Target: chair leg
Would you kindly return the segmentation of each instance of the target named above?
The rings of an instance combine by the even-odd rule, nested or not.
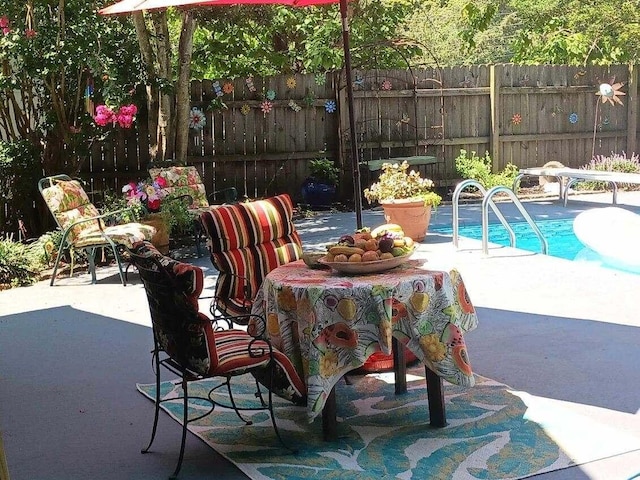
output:
[[[183,422],[181,445],[179,456],[177,464],[173,473],[169,478],[169,480],[173,480],[177,479],[178,474],[181,468],[181,465],[183,460],[186,441],[186,437],[188,420],[188,386],[184,371],[182,377],[183,401]]]
[[[112,246],[112,250],[118,267],[119,273],[120,278],[123,286],[126,286],[126,277],[124,272],[123,271],[122,263],[120,255],[118,251],[117,250],[117,246],[113,245]]]
[[[96,275],[95,254],[95,247],[93,248],[89,248],[87,258],[88,256],[89,270],[91,274],[92,284],[98,283],[97,282]]]
[[[200,242],[202,235],[202,227],[199,221],[200,220],[195,220],[193,229],[194,231],[194,238],[197,256],[199,259],[202,255]]]
[[[290,447],[285,443],[280,433],[279,429],[277,425],[273,407],[273,392],[272,394],[273,389],[276,366],[272,359],[270,366],[270,382],[268,394],[268,408],[274,430],[278,439],[283,446],[285,448],[294,454],[298,454],[298,450]]]
[[[54,265],[53,271],[51,276],[50,285],[51,286],[53,286],[56,276],[60,260],[61,260],[64,247],[60,246],[58,251]]]
[[[243,418],[235,402],[232,391],[230,382],[230,378],[226,378],[226,383],[230,401],[233,409],[238,417],[247,425],[252,425],[252,421],[251,420],[247,420]]]
[[[148,452],[154,440],[157,430],[158,421],[159,417],[160,405],[160,369],[159,358],[156,350],[154,353],[154,364],[156,375],[155,407],[154,420],[153,424],[151,437],[149,442],[147,446],[141,450],[141,454],[148,453]]]

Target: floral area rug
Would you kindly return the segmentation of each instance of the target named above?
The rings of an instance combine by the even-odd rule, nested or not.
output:
[[[392,374],[370,374],[366,376],[351,376],[337,386],[339,438],[336,442],[323,442],[321,418],[309,425],[304,409],[274,398],[278,425],[285,442],[297,449],[296,455],[283,448],[275,436],[268,413],[264,411],[247,412],[254,425],[245,426],[232,411],[218,408],[209,416],[189,424],[189,430],[236,465],[251,479],[306,479],[310,478],[376,480],[383,478],[413,479],[498,480],[523,478],[640,449],[640,420],[631,414],[545,398],[515,391],[500,383],[478,376],[476,387],[463,388],[445,383],[447,426],[440,429],[430,428],[423,369],[410,369],[409,393],[395,396]],[[242,402],[253,401],[255,388],[250,376],[237,380],[233,388]],[[190,395],[205,396],[215,382],[209,380],[190,384]],[[178,397],[181,392],[180,384],[163,382],[160,398]],[[163,402],[162,407],[178,422],[181,417],[181,400]],[[151,399],[155,396],[153,385],[138,385],[138,390]],[[201,401],[190,402],[191,416],[205,408]]]

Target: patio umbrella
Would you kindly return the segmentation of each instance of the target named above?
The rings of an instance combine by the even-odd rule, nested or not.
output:
[[[353,92],[349,38],[349,27],[347,15],[347,0],[122,0],[100,10],[99,14],[108,15],[126,13],[137,11],[172,7],[219,6],[245,4],[258,5],[275,4],[299,7],[339,3],[342,23],[343,44],[345,63],[345,72],[352,160],[352,169],[357,229],[362,228],[362,214],[361,189],[359,166],[359,159],[355,126],[353,99]]]

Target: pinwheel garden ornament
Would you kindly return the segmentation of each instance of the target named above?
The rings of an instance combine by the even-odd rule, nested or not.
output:
[[[608,102],[612,105],[618,104],[623,106],[623,102],[620,100],[619,96],[623,96],[627,94],[619,90],[624,84],[620,82],[612,84],[608,83],[602,83],[599,87],[599,91],[595,94],[600,96],[602,103]]]

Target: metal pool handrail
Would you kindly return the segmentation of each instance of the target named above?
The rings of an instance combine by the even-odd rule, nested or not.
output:
[[[541,243],[543,255],[548,253],[548,243],[542,233],[515,194],[509,187],[503,186],[496,186],[489,190],[484,197],[482,203],[482,248],[484,254],[488,254],[488,206],[492,203],[492,197],[497,193],[503,192],[507,194],[513,202],[529,225],[536,234]],[[492,208],[495,210],[495,204],[493,204]]]
[[[454,191],[452,199],[452,224],[453,230],[452,235],[453,245],[458,249],[459,231],[459,198],[462,191],[469,186],[474,186],[482,193],[483,199],[486,198],[487,191],[477,180],[471,179],[467,179],[458,184]],[[506,219],[499,210],[491,198],[488,203],[501,223],[507,231],[509,235],[511,247],[515,247],[516,241],[515,233]],[[482,252],[487,253],[484,248]],[[483,231],[483,239],[484,237],[484,229]]]

